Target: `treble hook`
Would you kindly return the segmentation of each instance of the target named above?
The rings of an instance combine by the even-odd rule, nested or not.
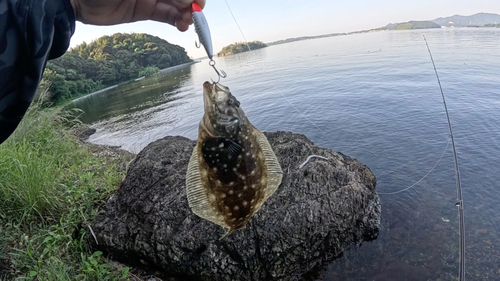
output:
[[[201,46],[196,40],[195,43],[196,48],[200,48]]]
[[[227,74],[222,70],[220,70],[220,73],[215,66],[215,62],[212,58],[209,62],[209,65],[213,67],[213,68],[217,74],[219,78],[218,78],[217,82],[215,82],[212,80],[214,83],[218,83],[219,82],[221,78],[226,78],[227,76]]]

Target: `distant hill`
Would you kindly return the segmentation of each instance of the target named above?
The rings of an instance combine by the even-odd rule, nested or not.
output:
[[[267,45],[260,41],[253,41],[247,43],[243,42],[239,42],[237,43],[231,44],[225,47],[218,53],[217,52],[217,56],[226,56],[235,54],[248,51],[254,50],[262,48],[267,47]]]
[[[441,28],[441,26],[431,21],[409,21],[409,22],[393,24],[389,24],[383,28],[380,29],[384,30],[401,30],[418,29],[437,28]]]
[[[454,15],[454,16],[438,18],[432,21],[440,26],[451,27],[482,26],[489,24],[500,24],[500,15],[491,13],[479,13],[469,16]]]
[[[491,13],[480,13],[469,16],[463,16],[457,15],[444,18],[440,18],[430,21],[411,21],[403,23],[390,23],[384,27],[366,30],[350,32],[348,33],[335,33],[313,36],[305,36],[285,39],[272,42],[266,44],[269,46],[288,43],[298,41],[322,38],[345,35],[374,32],[388,30],[396,30],[417,29],[447,27],[500,27],[500,15]]]

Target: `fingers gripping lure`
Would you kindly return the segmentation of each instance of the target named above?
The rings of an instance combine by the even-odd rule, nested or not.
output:
[[[191,11],[193,20],[195,26],[195,30],[198,35],[199,40],[205,49],[210,60],[209,65],[213,67],[219,77],[218,83],[220,80],[220,78],[224,78],[228,75],[222,70],[219,72],[215,66],[215,62],[213,59],[213,50],[211,36],[209,26],[200,6],[197,3],[193,2],[191,7]],[[200,47],[197,43],[196,47]]]

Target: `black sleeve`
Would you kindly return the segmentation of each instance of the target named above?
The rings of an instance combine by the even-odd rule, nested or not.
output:
[[[32,101],[48,59],[56,58],[62,55],[67,49],[75,27],[75,19],[74,12],[69,0],[0,0],[0,143],[6,140],[18,125]]]

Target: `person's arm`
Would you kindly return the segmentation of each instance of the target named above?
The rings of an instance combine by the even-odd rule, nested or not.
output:
[[[70,0],[0,0],[0,143],[7,139],[17,126],[31,103],[41,78],[47,59],[52,59],[61,56],[67,49],[75,27],[75,17]]]

